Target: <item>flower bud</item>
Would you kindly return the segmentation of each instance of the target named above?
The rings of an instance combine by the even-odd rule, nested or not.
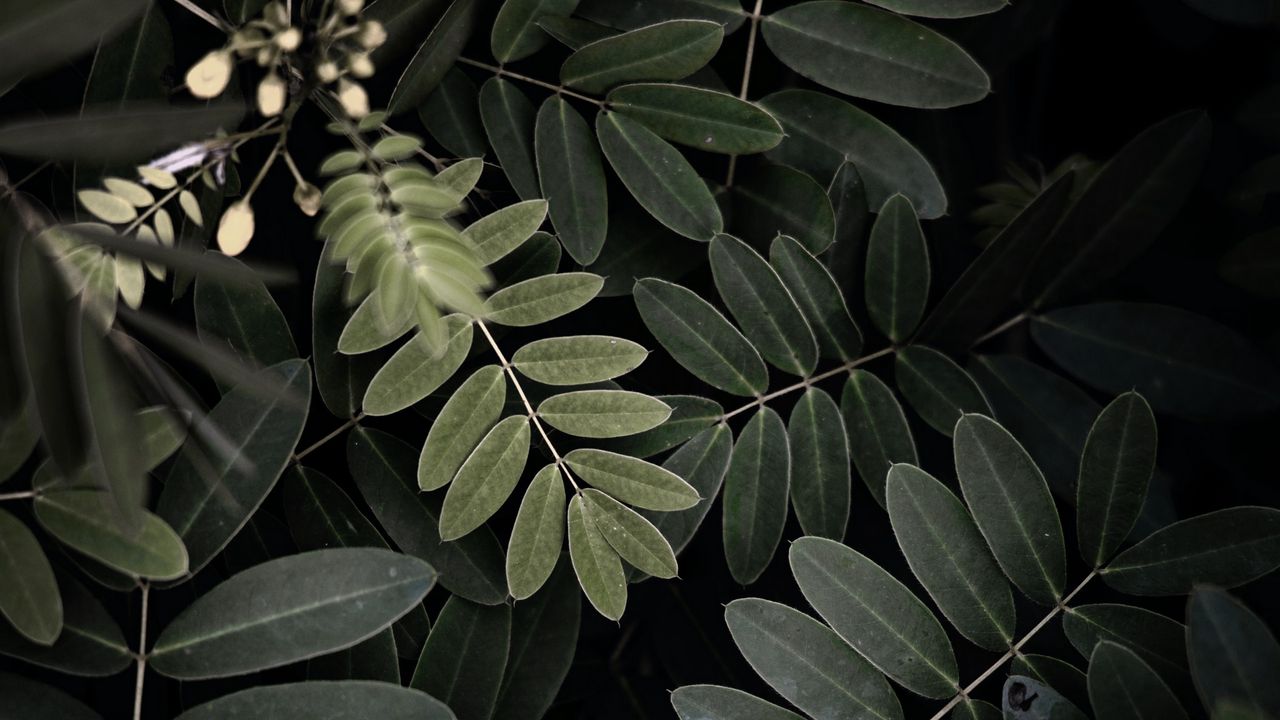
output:
[[[357,15],[363,8],[364,4],[364,0],[339,0],[338,5],[341,12],[346,15]]]
[[[284,52],[291,52],[295,50],[299,47],[302,37],[300,29],[290,27],[276,35],[274,39],[275,44]]]
[[[190,92],[196,97],[203,99],[209,99],[220,95],[228,84],[233,66],[230,53],[225,50],[216,50],[207,54],[198,62],[188,70],[185,80]]]
[[[293,199],[303,213],[309,217],[313,217],[320,211],[322,194],[321,190],[313,184],[306,182],[296,186],[293,195]]]
[[[257,90],[257,103],[259,111],[264,117],[272,117],[281,113],[284,107],[287,95],[287,88],[284,80],[277,73],[269,73],[259,84]]]
[[[320,82],[324,84],[328,84],[337,80],[340,74],[339,69],[336,63],[331,61],[325,61],[316,65],[316,75]]]
[[[262,67],[266,67],[274,65],[277,56],[277,52],[273,45],[268,44],[260,48],[257,53],[256,58],[257,63]]]
[[[221,217],[217,233],[217,240],[219,248],[223,253],[229,256],[235,256],[241,253],[247,246],[252,238],[254,231],[254,216],[252,208],[247,201],[242,200],[229,206]]]
[[[383,44],[387,38],[387,34],[383,25],[376,20],[368,20],[361,23],[357,37],[357,41],[364,49],[369,50],[375,49]]]
[[[348,69],[353,76],[359,78],[366,78],[371,77],[374,73],[374,66],[367,55],[363,53],[353,53],[348,59]]]
[[[343,78],[338,83],[338,99],[347,115],[354,119],[360,119],[369,114],[369,105],[367,93],[363,87],[359,84]]]
[[[263,11],[263,18],[270,24],[280,28],[287,28],[290,24],[290,20],[288,10],[282,2],[276,0],[266,5]]]

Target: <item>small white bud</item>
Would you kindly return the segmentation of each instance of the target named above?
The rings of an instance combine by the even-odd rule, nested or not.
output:
[[[356,15],[362,11],[364,4],[364,0],[339,0],[338,5],[341,12],[346,15]]]
[[[247,202],[242,200],[229,206],[221,217],[217,233],[217,240],[219,248],[223,253],[229,256],[235,256],[241,253],[248,245],[254,234],[254,216],[252,208]]]
[[[291,27],[277,34],[274,39],[275,44],[284,52],[291,52],[295,50],[299,47],[302,37],[300,29]]]
[[[217,50],[207,54],[188,70],[185,79],[188,88],[194,96],[203,99],[207,99],[215,97],[222,93],[229,81],[233,65],[230,54],[225,50]]]
[[[375,49],[383,44],[387,38],[387,34],[382,24],[376,20],[368,20],[361,23],[357,37],[357,41],[361,46],[367,50],[371,50]]]
[[[270,73],[259,84],[257,90],[257,103],[259,111],[264,117],[272,117],[281,113],[284,107],[287,96],[287,88],[284,80],[278,74]]]
[[[363,87],[359,84],[343,78],[339,81],[338,90],[339,101],[347,115],[354,119],[360,119],[369,114],[369,105],[367,93]]]
[[[296,186],[293,195],[293,199],[303,213],[309,217],[313,217],[319,212],[321,205],[322,193],[320,189],[311,183],[307,182]]]
[[[340,74],[337,64],[331,61],[326,61],[316,65],[316,75],[320,82],[324,84],[328,84],[337,80]]]
[[[359,78],[366,78],[371,77],[374,73],[374,66],[367,55],[363,53],[353,53],[348,59],[348,69],[353,76]]]

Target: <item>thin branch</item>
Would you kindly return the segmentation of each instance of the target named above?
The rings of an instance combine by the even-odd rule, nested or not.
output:
[[[747,99],[749,88],[759,24],[764,0],[756,0],[753,12],[749,17],[750,24],[739,98],[744,101]],[[731,187],[735,178],[737,155],[730,155],[725,183],[726,188]]]
[[[44,170],[54,164],[53,161],[45,161],[19,180],[8,185],[4,190],[3,195],[0,195],[0,200],[6,199],[17,192],[21,186],[28,182]]]
[[[760,397],[742,406],[724,414],[721,418],[721,423],[737,415],[764,404],[769,401],[798,390],[805,389],[818,382],[851,370],[861,365],[894,352],[894,347],[888,347],[867,355],[857,358],[825,372],[806,378],[801,381]]]
[[[302,459],[337,437],[347,430],[357,425],[364,416],[364,412],[360,412],[324,437],[296,454],[292,458],[292,462],[301,462]]]
[[[191,0],[174,0],[177,4],[190,12],[197,17],[221,31],[229,33],[235,29],[228,23],[218,18],[197,5]]]
[[[136,675],[133,720],[141,720],[145,672],[147,659],[146,651],[149,596],[149,584],[145,581],[141,581],[140,585],[141,591],[141,612],[139,639],[136,660]]]
[[[500,77],[507,77],[535,85],[569,97],[575,98],[592,103],[603,108],[607,105],[603,100],[579,93],[568,89],[561,85],[557,85],[524,75],[512,72],[504,68],[473,60],[463,57],[459,57],[458,62],[487,70]]]
[[[989,340],[1011,329],[1030,317],[1027,312],[1022,312],[1006,321],[978,338],[971,343],[970,348],[976,347]]]
[[[29,498],[33,498],[39,495],[38,491],[32,490],[30,491],[24,491],[0,494],[0,501],[24,499]]]
[[[526,410],[528,416],[535,426],[562,473],[570,482],[576,490],[581,490],[570,473],[563,459],[554,446],[540,419],[531,404],[514,370],[513,365],[509,362],[491,334],[483,320],[477,318],[475,322],[479,327],[500,362],[501,366],[513,384]]]
[[[987,679],[1007,662],[1020,654],[1022,648],[1042,629],[1052,620],[1065,610],[1078,593],[1097,576],[1098,570],[1094,569],[1045,616],[999,659],[967,686],[958,693],[940,710],[930,720],[942,720],[957,704],[966,699]]]

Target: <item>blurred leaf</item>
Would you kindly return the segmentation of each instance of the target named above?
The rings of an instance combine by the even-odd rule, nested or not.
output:
[[[440,519],[440,538],[445,541],[455,540],[478,528],[503,505],[518,482],[527,458],[530,439],[529,419],[525,416],[511,416],[496,424],[469,455],[450,485],[443,503]]]
[[[1259,297],[1273,298],[1280,295],[1280,227],[1248,236],[1224,255],[1219,263],[1219,273],[1229,282]]]
[[[512,83],[495,76],[484,83],[479,92],[479,108],[485,131],[499,164],[507,178],[521,199],[529,200],[541,198],[535,161],[534,140],[536,117],[534,108],[522,91]]]
[[[1139,303],[1107,302],[1062,309],[1037,317],[1032,324],[1032,338],[1050,357],[1080,379],[1102,390],[1116,394],[1133,389],[1141,393],[1156,410],[1198,419],[1228,419],[1264,413],[1280,405],[1280,374],[1272,362],[1235,331],[1208,318],[1173,307]]]
[[[388,415],[407,408],[428,396],[454,375],[470,351],[473,337],[472,322],[457,315],[446,319],[448,341],[442,352],[430,347],[420,334],[413,335],[374,376],[367,389],[363,401],[364,413],[375,416]]]
[[[641,206],[666,227],[683,236],[694,240],[707,241],[723,230],[723,218],[706,184],[679,151],[643,125],[621,114],[602,110],[596,117],[596,132],[605,156],[619,178]]]
[[[417,450],[385,432],[359,427],[348,438],[347,451],[350,473],[366,502],[391,541],[403,551],[427,561],[439,574],[440,584],[449,592],[472,601],[489,605],[502,603],[507,596],[502,549],[493,533],[485,527],[455,542],[440,541],[439,523],[441,499],[420,492],[415,477]]]
[[[493,21],[490,43],[493,55],[499,62],[504,64],[527,57],[541,48],[549,38],[535,23],[544,16],[569,16],[578,5],[578,0],[505,0]]]
[[[870,235],[865,278],[865,297],[868,313],[878,329],[894,343],[904,342],[916,328],[922,317],[927,303],[931,276],[928,248],[914,208],[905,196],[895,194],[881,209]]]
[[[749,154],[763,152],[777,146],[783,139],[783,128],[769,113],[750,103],[728,94],[684,85],[657,83],[645,83],[621,86],[611,91],[606,98],[612,110],[639,121],[661,137],[696,149],[729,154]]]
[[[163,406],[156,406],[137,411],[134,415],[135,428],[140,430],[142,471],[151,471],[179,449],[187,436],[186,418],[180,420],[171,409]]]
[[[258,377],[270,380],[275,394],[263,396],[243,386],[232,389],[205,417],[198,421],[172,466],[155,511],[178,532],[190,556],[190,573],[195,574],[226,546],[269,493],[295,449],[307,417],[311,390],[310,372],[304,360],[289,360],[263,370]]]
[[[1058,513],[1041,472],[1017,440],[993,420],[979,415],[964,415],[956,425],[954,443],[956,471],[965,501],[1000,566],[1017,587],[1033,601],[1043,605],[1054,605],[1062,598],[1066,579],[1066,562],[1063,535]]]
[[[536,474],[526,490],[513,526],[508,547],[506,574],[511,596],[518,601],[531,597],[546,583],[556,566],[564,540],[566,503],[564,483],[557,465],[553,464],[544,467]]]
[[[599,146],[586,120],[561,96],[550,96],[542,105],[538,112],[535,130],[535,152],[542,196],[547,199],[549,214],[557,235],[567,251],[579,264],[588,265],[597,258],[605,242],[609,218],[606,182]]]
[[[470,78],[455,65],[449,69],[437,87],[425,99],[418,109],[419,118],[430,135],[449,152],[459,157],[477,157],[485,155],[488,149],[479,108],[478,90]]]
[[[862,350],[862,335],[853,321],[843,296],[830,271],[795,239],[780,234],[771,244],[769,259],[770,263],[802,312],[816,338],[820,356],[825,358],[846,361],[854,360]]]
[[[0,152],[19,156],[63,161],[118,162],[142,161],[154,154],[186,142],[205,138],[219,129],[235,129],[244,111],[239,105],[224,102],[208,106],[186,107],[132,103],[116,110],[92,110],[72,116],[59,116],[10,122],[0,127]],[[102,6],[117,5],[126,0],[102,0]],[[78,25],[88,21],[82,16],[71,24]],[[95,3],[100,0],[79,0],[76,4]]]
[[[573,567],[579,583],[592,605],[600,614],[614,621],[620,619],[625,610],[627,595],[625,574],[619,557],[597,528],[581,494],[575,494],[570,502],[567,521],[570,553]]]
[[[1095,421],[1085,445],[1081,461],[1077,506],[1077,535],[1082,556],[1093,567],[1100,567],[1117,552],[1132,530],[1142,510],[1156,460],[1157,426],[1150,408],[1140,394],[1129,392],[1120,396],[1106,407]]]
[[[823,186],[804,173],[784,165],[764,165],[743,176],[733,188],[733,212],[731,228],[757,247],[763,247],[780,235],[792,236],[811,254],[821,253],[833,243],[835,235],[835,218],[832,206]]]
[[[496,720],[521,720],[543,716],[555,699],[573,661],[578,639],[581,611],[581,595],[567,556],[561,559],[546,586],[530,598],[517,604],[513,610],[511,644],[496,707],[492,717]],[[556,518],[557,523],[564,523],[562,511]]]
[[[873,718],[898,719],[904,717],[898,699],[882,675],[849,647],[837,634],[802,612],[781,604],[757,598],[732,600],[725,608],[725,618],[735,643],[754,670],[778,693],[811,717],[868,720]]]
[[[569,57],[561,67],[560,80],[565,85],[594,93],[600,93],[622,82],[642,80],[675,80],[688,76],[706,64],[718,52],[724,33],[723,28],[711,21],[681,19],[661,22],[602,39],[584,46]]]
[[[437,490],[450,482],[476,447],[498,420],[501,414],[507,389],[505,376],[502,369],[494,364],[477,370],[457,388],[435,418],[419,456],[417,476],[419,487],[425,491]]]
[[[17,415],[0,421],[0,484],[12,477],[24,464],[36,447],[40,439],[40,434],[32,408],[33,403],[28,402],[23,407],[22,411]],[[21,382],[15,380],[15,385]]]
[[[287,471],[282,487],[286,517],[291,535],[301,550],[306,551],[335,547],[369,547],[389,549],[378,530],[362,513],[343,489],[327,476],[314,469],[295,465]]]
[[[1187,610],[1187,649],[1196,689],[1205,707],[1215,710],[1226,703],[1237,704],[1264,717],[1280,711],[1280,689],[1274,681],[1280,671],[1280,644],[1262,619],[1225,591],[1216,588],[1200,587],[1193,592]]]
[[[119,349],[102,336],[103,330],[83,314],[79,318],[78,354],[70,360],[82,378],[81,383],[85,390],[83,412],[90,439],[88,463],[77,478],[105,492],[97,497],[106,513],[103,518],[112,521],[126,534],[133,534],[142,523],[142,509],[148,500],[141,438],[132,424],[134,419],[132,389]]]
[[[148,579],[169,580],[181,577],[188,572],[188,554],[181,537],[161,518],[142,509],[136,530],[123,531],[104,503],[103,492],[95,490],[54,490],[41,493],[35,501],[36,515],[42,526],[52,535],[70,547],[93,558],[118,571]]]
[[[878,210],[893,194],[901,194],[909,199],[922,218],[930,219],[942,216],[948,207],[945,192],[931,164],[915,147],[890,127],[864,111],[839,98],[808,90],[790,89],[774,93],[761,100],[760,104],[782,123],[786,137],[780,145],[768,153],[770,160],[805,171],[819,182],[825,183],[845,164],[852,165],[865,183],[867,205]]]
[[[371,357],[353,357],[342,354],[337,349],[341,335],[353,312],[343,298],[343,287],[346,275],[344,267],[332,260],[333,239],[325,243],[317,267],[311,311],[312,323],[312,361],[316,376],[316,384],[323,402],[330,412],[339,417],[353,417],[361,408],[361,403],[369,382],[378,369],[379,359]]]
[[[714,685],[685,685],[674,690],[671,695],[671,702],[680,720],[801,720],[799,716],[785,709],[749,694],[732,688]]]
[[[968,511],[949,489],[925,472],[911,465],[897,464],[890,469],[887,481],[887,507],[897,541],[913,572],[942,612],[961,634],[977,645],[998,652],[1011,645],[1016,627],[1015,608],[1008,585]]]
[[[585,482],[617,499],[634,507],[661,511],[684,510],[696,504],[699,499],[697,491],[673,472],[640,459],[596,449],[576,449],[564,456],[564,462]]]
[[[807,601],[840,636],[878,669],[911,691],[928,697],[945,698],[955,694],[959,683],[956,662],[946,633],[931,612],[913,593],[887,572],[859,553],[834,541],[805,536],[792,543],[789,555],[793,575]]]
[[[355,680],[321,682],[302,682],[255,687],[226,695],[191,709],[179,716],[183,720],[219,720],[232,717],[248,720],[307,720],[323,716],[352,717],[370,714],[386,720],[453,720],[454,714],[441,702],[424,693],[390,683]]]
[[[6,49],[0,57],[0,86],[8,87],[29,75],[37,75],[93,47],[102,38],[112,36],[144,11],[148,3],[144,0],[49,0],[38,3],[7,2],[0,16],[0,46]]]
[[[451,597],[440,612],[413,674],[410,687],[425,692],[447,704],[459,720],[487,720],[493,712],[509,651],[511,638],[511,609],[508,605],[487,606],[474,603],[458,597]]]
[[[762,394],[768,386],[768,373],[757,351],[733,325],[711,305],[691,291],[679,285],[650,278],[637,281],[633,294],[642,319],[649,330],[675,361],[704,382],[734,395],[751,396]]]
[[[839,408],[829,394],[815,387],[809,387],[792,408],[787,431],[789,450],[792,465],[789,490],[792,507],[804,533],[839,541],[843,539],[849,518],[851,491],[850,461],[847,437]]]
[[[902,409],[892,392],[878,377],[862,368],[851,371],[843,389],[840,403],[852,459],[857,470],[873,496],[881,506],[885,506],[885,481],[891,465],[899,462],[915,465],[919,463],[914,440]]]
[[[777,412],[767,406],[761,406],[741,432],[733,449],[729,467],[724,479],[722,536],[726,560],[732,577],[741,585],[749,585],[757,580],[772,560],[780,541],[787,516],[791,461],[786,428]]]
[[[5,698],[7,716],[15,718],[30,718],[47,717],[62,720],[100,720],[101,716],[75,698],[52,686],[30,680],[17,675],[0,671],[0,696]]]
[[[37,666],[76,676],[103,677],[114,675],[134,664],[134,654],[127,644],[120,629],[110,615],[85,587],[68,573],[55,572],[57,585],[60,592],[63,614],[63,627],[55,643],[47,647],[36,643],[22,636],[7,623],[0,623],[0,654],[21,660]]]
[[[1131,718],[1142,720],[1178,720],[1189,717],[1167,684],[1136,654],[1120,645],[1104,641],[1097,645],[1089,661],[1088,683],[1089,697],[1097,720],[1124,720]]]
[[[197,335],[206,344],[221,344],[250,367],[263,367],[273,365],[298,356],[298,352],[285,317],[263,283],[253,280],[236,283],[221,282],[214,278],[198,275],[195,284],[195,312]],[[215,256],[215,261],[235,266],[245,278],[252,278],[252,272],[235,259]]]
[[[1211,512],[1177,522],[1157,531],[1116,557],[1099,572],[1106,583],[1126,594],[1150,596],[1189,594],[1196,584],[1212,584],[1230,588],[1244,584],[1280,568],[1280,511],[1273,508],[1242,506]]]
[[[388,112],[395,115],[417,108],[440,83],[457,59],[473,31],[479,7],[473,0],[452,0],[448,8],[406,66],[393,91],[387,105]]]
[[[990,92],[990,80],[980,66],[961,48],[938,33],[897,15],[857,4],[827,1],[806,2],[771,13],[762,21],[763,38],[780,61],[811,80],[845,94],[895,105],[920,108],[946,108],[980,101]],[[857,73],[847,72],[850,67],[861,68]]]
[[[52,646],[63,630],[63,608],[57,583],[50,565],[36,538],[23,522],[7,512],[0,510],[0,575],[7,579],[0,587],[0,613],[15,629],[29,640],[40,645]]]
[[[487,302],[487,320],[502,325],[523,327],[541,324],[569,313],[582,307],[598,294],[603,284],[603,278],[591,273],[579,272],[567,272],[536,277],[503,288],[490,296]]]
[[[898,350],[895,357],[895,380],[899,389],[919,415],[933,428],[944,435],[951,436],[957,422],[964,413],[991,414],[991,410],[981,389],[970,375],[946,355],[924,345],[909,345]]]
[[[577,14],[599,23],[620,29],[628,30],[678,18],[693,18],[714,21],[724,26],[727,35],[744,23],[745,16],[739,0],[645,0],[620,4],[612,0],[583,0],[578,7]]]
[[[872,4],[902,15],[910,15],[931,18],[961,18],[987,14],[1001,10],[1009,5],[1008,0],[870,0]]]

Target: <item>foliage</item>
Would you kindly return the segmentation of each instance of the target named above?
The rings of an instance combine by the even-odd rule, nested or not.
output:
[[[976,0],[644,0],[95,0],[49,0],[0,13],[0,104],[29,111],[0,123],[4,298],[0,374],[0,695],[14,716],[510,718],[618,716],[619,700],[565,709],[604,637],[612,676],[638,627],[664,633],[684,615],[727,672],[667,671],[662,712],[690,719],[1280,717],[1280,650],[1262,594],[1280,562],[1280,512],[1266,487],[1179,498],[1170,480],[1181,436],[1212,431],[1212,449],[1235,447],[1220,428],[1273,429],[1280,393],[1274,350],[1224,312],[1125,286],[1179,229],[1177,211],[1200,195],[1224,126],[1274,142],[1275,88],[1250,99],[1232,124],[1199,109],[1142,117],[1147,126],[1100,161],[1078,153],[1048,167],[1034,158],[1001,163],[1009,179],[957,177],[949,148],[920,130],[992,105],[1014,62],[986,42],[1053,23],[1060,5]],[[1264,299],[1275,298],[1274,157],[1245,167],[1214,216],[1244,240],[1217,258],[1222,279]],[[1181,11],[1241,25],[1276,23],[1270,1],[1186,2]],[[61,677],[106,678],[102,694]]]

